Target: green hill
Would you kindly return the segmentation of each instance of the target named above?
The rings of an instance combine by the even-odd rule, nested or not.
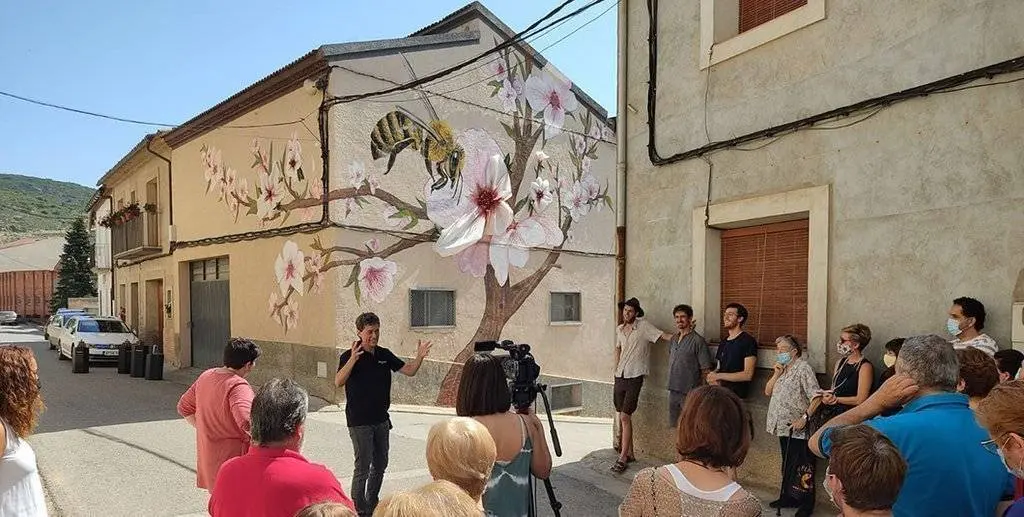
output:
[[[78,184],[12,174],[0,174],[0,232],[7,241],[11,236],[34,235],[41,235],[65,231],[71,219],[83,215],[87,204],[95,190]]]

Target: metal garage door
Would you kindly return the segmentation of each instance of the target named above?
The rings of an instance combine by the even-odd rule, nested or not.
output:
[[[229,266],[228,259],[224,257],[190,262],[191,281],[190,287],[192,362],[193,366],[203,368],[222,365],[224,347],[230,337],[230,311]]]

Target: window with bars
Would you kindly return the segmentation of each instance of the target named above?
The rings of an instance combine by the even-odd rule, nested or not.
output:
[[[775,338],[791,333],[805,345],[807,336],[808,220],[801,220],[723,231],[721,238],[721,311],[729,303],[741,303],[750,313],[743,328],[758,340],[759,347],[774,347]]]
[[[550,322],[555,323],[576,323],[581,322],[581,295],[577,292],[551,292],[550,309]]]
[[[229,279],[229,259],[226,257],[221,257],[195,261],[190,263],[191,281],[196,282],[220,280],[225,280]]]
[[[783,15],[799,8],[807,4],[807,0],[739,0],[739,25],[738,32],[742,33],[775,19]]]
[[[455,325],[455,291],[434,289],[412,289],[410,293],[410,311],[412,327],[450,327]]]

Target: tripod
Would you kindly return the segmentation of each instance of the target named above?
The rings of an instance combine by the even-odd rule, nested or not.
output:
[[[556,456],[560,457],[562,454],[560,443],[551,413],[549,401],[546,392],[547,386],[542,384],[537,384],[536,389],[542,399],[549,423],[550,432],[553,446]],[[562,503],[558,501],[555,495],[553,486],[550,479],[544,479],[543,482],[553,513],[555,517],[560,517],[560,511],[562,507]],[[536,500],[536,485],[534,485],[534,477],[530,476],[530,486],[531,500],[529,508],[529,517],[537,517]]]

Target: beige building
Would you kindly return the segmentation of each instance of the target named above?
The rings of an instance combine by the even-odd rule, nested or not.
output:
[[[602,345],[612,333],[615,266],[615,136],[605,111],[526,44],[517,45],[422,87],[359,99],[352,96],[393,87],[431,74],[488,51],[515,33],[477,2],[411,35],[400,39],[323,45],[162,136],[174,169],[166,189],[159,183],[157,193],[174,212],[174,219],[163,218],[159,243],[126,272],[115,267],[115,299],[130,300],[136,284],[140,290],[139,320],[147,328],[151,302],[164,303],[164,341],[169,365],[204,367],[218,364],[228,336],[252,337],[264,350],[253,382],[278,374],[298,378],[317,395],[334,399],[333,378],[339,355],[356,338],[354,320],[362,311],[375,311],[383,319],[381,343],[405,358],[414,354],[418,339],[434,343],[429,360],[414,380],[395,383],[395,402],[451,404],[460,366],[478,340],[508,339],[531,344],[557,408],[594,414],[610,412],[611,349]],[[167,165],[138,148],[114,169],[150,172],[107,176],[115,199],[128,199],[129,189],[113,180],[132,178],[139,197],[148,192],[149,177],[163,178]],[[149,280],[161,279],[159,298],[149,298]]]
[[[955,296],[974,296],[986,304],[989,318],[984,331],[1009,348],[1014,287],[1024,266],[1024,94],[1024,47],[1018,23],[1024,16],[1024,4],[1013,1],[872,2],[861,0],[633,2],[620,3],[620,143],[629,184],[622,204],[627,245],[626,292],[643,300],[649,319],[664,329],[672,326],[671,307],[680,302],[694,306],[699,331],[713,342],[719,341],[723,304],[737,300],[751,310],[748,328],[762,346],[752,400],[757,442],[741,474],[746,482],[778,486],[778,441],[764,432],[766,398],[760,395],[775,355],[770,347],[778,334],[793,333],[809,346],[809,359],[826,386],[837,357],[834,347],[841,327],[858,321],[871,326],[874,336],[866,353],[880,372],[882,345],[892,337],[945,332],[946,312]],[[634,424],[643,454],[674,459],[673,434],[666,429],[666,349],[659,346]]]

